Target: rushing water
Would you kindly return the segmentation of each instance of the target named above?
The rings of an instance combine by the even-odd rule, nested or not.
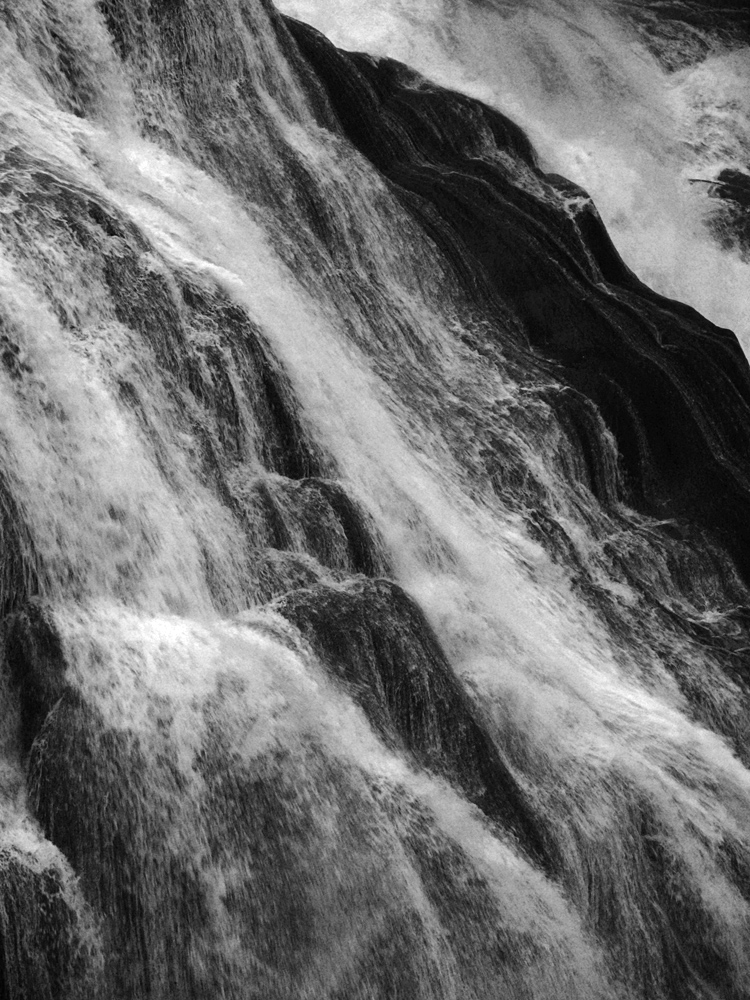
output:
[[[450,103],[423,81],[377,78],[383,110],[422,170],[421,134],[399,118],[412,96],[424,121],[442,114],[447,142],[509,191],[508,223],[534,231],[528,246],[569,279],[572,298],[601,317],[593,336],[635,338],[629,316],[657,325],[669,349],[677,329],[710,352],[700,374],[658,363],[679,390],[661,453],[652,428],[663,418],[636,394],[611,413],[583,362],[539,330],[573,331],[578,305],[551,311],[517,281],[485,295],[476,258],[425,207],[406,167],[395,181],[342,110],[350,87],[364,109],[374,63],[348,61],[256,0],[0,0],[0,463],[4,656],[0,777],[0,983],[10,998],[234,998],[737,998],[750,996],[750,694],[746,527],[747,371],[737,350],[704,321],[627,283],[590,227],[586,192],[545,177],[522,140],[466,101],[452,126]],[[715,204],[686,178],[746,166],[750,144],[744,50],[732,45],[669,71],[608,13],[575,3],[393,9],[343,5],[289,8],[348,46],[391,55],[504,111],[529,131],[543,166],[588,187],[628,264],[657,289],[750,337],[743,250],[706,225]],[[438,165],[439,181],[461,183],[461,166]],[[652,378],[645,352],[632,370]],[[679,424],[684,399],[696,422]]]
[[[321,29],[339,46],[400,59],[439,82],[480,98],[505,112],[526,129],[546,166],[581,184],[592,196],[619,250],[642,279],[665,294],[689,302],[717,323],[731,328],[749,345],[748,264],[737,248],[723,253],[707,233],[706,224],[715,214],[717,205],[706,198],[707,186],[692,183],[693,179],[715,179],[723,169],[747,170],[750,159],[750,54],[747,15],[727,4],[717,16],[677,21],[672,32],[665,31],[667,5],[641,4],[634,0],[506,0],[460,3],[426,0],[420,2],[347,0],[284,0],[280,8]],[[699,12],[712,4],[695,3]]]

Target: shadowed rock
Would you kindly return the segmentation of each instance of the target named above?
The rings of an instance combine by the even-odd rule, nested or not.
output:
[[[70,879],[54,866],[46,867],[35,857],[14,849],[2,848],[0,852],[0,995],[6,1000],[91,1000],[100,995],[98,954],[88,911]]]
[[[336,676],[343,679],[374,725],[389,742],[404,745],[421,765],[450,777],[474,803],[516,836],[531,857],[552,871],[555,867],[554,855],[545,839],[544,827],[482,717],[456,678],[422,612],[400,587],[385,580],[356,583],[345,589],[320,586],[287,595],[276,602],[274,608],[298,626]]]
[[[18,690],[21,709],[21,741],[24,752],[28,752],[47,715],[67,690],[66,665],[58,631],[50,608],[39,601],[31,601],[19,611],[8,618],[5,625],[5,658],[12,678]]]
[[[68,688],[46,719],[32,747],[29,766],[31,803],[46,835],[64,853],[80,878],[80,890],[100,922],[103,958],[101,995],[113,1000],[204,1000],[220,983],[227,1000],[294,1000],[302,995],[328,1000],[357,996],[379,999],[451,1000],[456,991],[481,998],[495,988],[516,986],[513,996],[532,997],[523,984],[525,961],[550,962],[539,942],[518,933],[471,860],[404,789],[368,777],[309,734],[285,748],[261,736],[254,748],[254,726],[273,726],[273,718],[247,714],[246,679],[227,673],[204,698],[190,737],[191,755],[179,754],[170,698],[149,701],[137,729],[115,727],[77,691]],[[42,942],[41,962],[56,962],[49,940]],[[103,679],[108,667],[105,659],[97,666]],[[21,935],[21,948],[34,946]]]
[[[351,498],[341,484],[332,480],[317,478],[294,480],[277,477],[258,477],[247,483],[240,483],[235,490],[254,544],[309,555],[323,566],[335,571],[373,576],[384,575],[388,570],[384,547],[372,520],[362,507]]]
[[[729,551],[747,577],[750,573],[750,482],[745,457],[750,449],[750,369],[734,335],[709,323],[687,306],[667,300],[648,289],[623,265],[589,202],[576,213],[567,211],[559,197],[561,178],[547,177],[538,169],[526,134],[501,114],[469,98],[438,88],[396,62],[340,52],[312,28],[289,20],[289,29],[325,85],[343,132],[391,183],[395,195],[444,252],[472,295],[492,313],[511,305],[522,321],[529,345],[540,355],[556,363],[555,376],[595,403],[616,439],[625,476],[623,500],[656,517],[687,517],[713,533]],[[535,190],[524,181],[524,174],[534,178]]]

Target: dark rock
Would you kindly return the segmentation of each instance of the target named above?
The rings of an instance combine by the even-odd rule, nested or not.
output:
[[[20,610],[9,617],[5,625],[5,658],[12,678],[19,691],[21,711],[21,739],[24,752],[28,752],[46,717],[66,691],[66,663],[58,631],[50,607],[39,601],[30,601]]]
[[[95,1000],[100,997],[99,958],[95,933],[88,910],[76,891],[70,875],[65,876],[58,867],[46,867],[35,857],[8,847],[0,849],[0,995],[5,1000]]]
[[[510,304],[522,321],[529,347],[555,364],[555,378],[594,402],[616,439],[625,476],[622,500],[655,517],[691,519],[716,537],[750,579],[750,480],[744,459],[750,449],[750,368],[734,335],[709,323],[688,307],[663,298],[644,286],[622,263],[591,206],[570,214],[559,199],[560,179],[542,174],[524,132],[501,114],[469,98],[438,88],[396,62],[340,52],[312,28],[289,20],[289,29],[325,85],[342,131],[390,182],[395,195],[442,249],[471,293],[497,315]],[[525,169],[551,197],[544,199],[526,189],[522,177]],[[488,146],[519,164],[515,171],[487,154]]]
[[[383,543],[370,517],[348,494],[342,485],[330,479],[310,478],[295,480],[279,477],[256,477],[248,483],[242,483],[234,491],[247,523],[249,533],[255,545],[288,550],[313,557],[323,566],[336,572],[381,576],[389,571]]]
[[[300,628],[335,676],[344,681],[371,721],[389,743],[405,746],[422,766],[449,777],[484,812],[514,834],[531,857],[551,871],[555,868],[554,852],[546,839],[543,823],[515,775],[510,761],[492,735],[488,724],[456,678],[422,612],[399,586],[384,580],[354,583],[345,589],[320,586],[282,596],[273,607]]]

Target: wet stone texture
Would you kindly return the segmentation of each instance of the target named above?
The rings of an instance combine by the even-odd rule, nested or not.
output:
[[[593,207],[583,208],[577,220],[570,217],[552,193],[571,184],[538,169],[530,143],[521,129],[497,111],[433,85],[420,86],[421,77],[399,63],[339,51],[314,29],[289,19],[289,29],[325,85],[344,134],[390,182],[404,206],[431,235],[491,313],[511,306],[521,319],[527,342],[538,354],[556,362],[556,378],[594,402],[617,441],[625,475],[623,500],[645,513],[660,517],[690,519],[714,534],[730,552],[747,578],[750,573],[750,482],[743,459],[750,440],[750,368],[733,334],[710,324],[689,307],[657,295],[640,282],[621,262]],[[546,187],[551,196],[542,198],[525,190],[501,160],[486,153],[492,147],[534,174],[541,191]]]
[[[372,724],[390,742],[407,748],[420,764],[449,777],[490,816],[511,831],[537,862],[552,870],[555,858],[544,836],[543,825],[518,784],[511,768],[490,734],[487,724],[456,678],[422,612],[399,586],[384,580],[352,584],[345,589],[319,586],[287,595],[276,602],[274,608],[298,626],[336,676],[341,678],[366,712]]]
[[[9,1000],[93,1000],[100,987],[100,956],[93,922],[69,872],[56,865],[45,866],[36,855],[4,847],[0,852],[0,995]]]
[[[35,596],[53,591],[10,467],[0,479],[0,590],[4,659],[28,793],[25,833],[37,846],[0,848],[0,994],[12,1000],[484,1000],[747,999],[742,979],[743,902],[750,899],[747,843],[725,816],[682,826],[664,811],[678,792],[701,804],[725,801],[695,760],[695,788],[661,761],[639,760],[651,800],[617,757],[637,756],[624,737],[606,766],[570,749],[571,787],[551,788],[551,759],[534,772],[509,707],[481,701],[452,667],[422,610],[390,576],[394,567],[369,510],[316,433],[262,323],[205,272],[175,263],[126,214],[67,170],[14,146],[1,153],[2,247],[66,344],[76,344],[121,408],[123,434],[138,441],[174,506],[224,517],[233,552],[198,544],[213,618],[200,649],[245,650],[247,662],[204,674],[199,656],[185,696],[176,668],[195,635],[177,615],[160,617],[154,633],[163,644],[151,674],[133,652],[152,626],[134,585],[116,613],[141,616],[120,649],[114,626],[86,673],[58,630],[64,612],[82,617],[123,594],[88,594],[56,566],[59,607]],[[270,214],[268,241],[325,308],[342,309],[334,335],[351,339],[407,417],[398,432],[442,436],[471,499],[516,521],[552,558],[524,569],[564,578],[647,679],[654,664],[672,705],[724,736],[745,762],[749,752],[748,585],[750,578],[750,370],[733,336],[645,287],[624,265],[584,190],[540,170],[525,132],[479,102],[436,88],[398,63],[340,52],[310,28],[278,16],[266,2],[104,0],[96,6],[132,79],[134,113],[144,134]],[[390,295],[393,267],[368,246],[372,223],[429,246],[456,298],[435,341]],[[44,91],[75,117],[94,113],[94,67],[57,7],[44,3],[48,27],[20,45],[41,69]],[[38,353],[23,351],[18,328],[0,312],[0,373],[18,406],[38,397],[38,414],[65,437],[70,416],[49,397],[36,369],[49,345],[25,331]],[[318,157],[342,173],[355,161],[382,204],[334,205]],[[744,180],[723,176],[714,191],[732,212],[745,210]],[[405,503],[405,520],[450,559],[426,513]],[[314,157],[287,138],[308,117],[321,128]],[[716,4],[661,4],[676,20]],[[276,640],[275,653],[244,643],[242,630]],[[478,321],[449,340],[468,301]],[[112,503],[109,526],[124,534],[129,516]],[[590,719],[608,726],[607,705],[585,704]],[[556,739],[583,739],[564,716]],[[148,102],[158,93],[164,118]]]
[[[483,908],[472,907],[482,882],[471,860],[436,827],[435,820],[399,785],[371,779],[333,754],[312,736],[293,747],[260,743],[253,754],[242,748],[267,721],[242,714],[245,680],[226,674],[201,704],[202,729],[189,761],[179,755],[174,730],[174,710],[168,699],[148,701],[147,721],[137,731],[116,727],[74,687],[65,685],[36,734],[29,756],[29,796],[46,838],[60,850],[81,880],[75,920],[84,912],[93,914],[102,949],[101,994],[113,998],[203,998],[220,984],[227,998],[290,1000],[306,993],[323,998],[407,996],[427,1000],[453,997],[455,988],[480,998],[496,983],[520,982],[520,964],[530,956],[543,962],[542,952],[503,921],[497,900],[487,890]],[[393,706],[394,727],[411,717],[414,730],[404,738],[428,761],[443,753],[446,768],[457,771],[459,753],[474,755],[464,770],[468,781],[503,779],[500,805],[520,829],[518,793],[450,676],[432,680],[444,693],[407,695],[411,705]],[[36,922],[18,923],[22,895],[13,881],[3,904],[16,935],[5,938],[9,975],[19,975],[13,955],[35,954],[37,974],[50,978],[49,992],[27,977],[8,994],[14,1000],[79,997],[64,977],[76,974],[75,987],[92,996],[59,940],[68,917],[59,883],[49,872],[38,877],[46,902],[33,910]],[[53,642],[46,622],[36,636],[24,617],[25,656],[39,667]],[[418,611],[401,597],[400,629],[420,624]],[[438,670],[440,654],[428,633],[420,641]],[[459,727],[451,747],[447,730],[449,702]],[[483,938],[478,932],[484,917],[497,922],[492,936]],[[429,741],[418,717],[435,713]],[[474,934],[478,943],[468,951],[459,934]],[[423,893],[431,898],[435,912],[426,918]],[[389,614],[399,600],[386,592]],[[13,875],[26,888],[29,874]],[[34,706],[45,696],[33,690]]]

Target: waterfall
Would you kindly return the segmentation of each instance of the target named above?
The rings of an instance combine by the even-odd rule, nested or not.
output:
[[[510,115],[531,137],[543,165],[583,186],[593,199],[621,253],[642,279],[662,293],[689,303],[718,324],[734,330],[747,350],[750,340],[746,221],[743,225],[745,256],[724,253],[707,237],[706,225],[717,229],[721,244],[737,247],[738,238],[728,205],[707,197],[710,188],[705,184],[727,170],[746,171],[750,154],[750,120],[746,98],[750,81],[750,23],[745,5],[698,0],[654,4],[640,0],[499,0],[462,4],[430,0],[405,4],[400,0],[335,0],[283,0],[280,8],[325,32],[338,46],[402,60],[435,81],[481,99]]]
[[[288,4],[283,15],[264,0],[0,0],[0,496],[2,503],[0,730],[0,994],[14,1000],[262,1000],[558,1000],[739,1000],[750,996],[750,403],[744,187],[750,142],[742,13],[686,26],[683,12],[563,2],[421,7]]]

